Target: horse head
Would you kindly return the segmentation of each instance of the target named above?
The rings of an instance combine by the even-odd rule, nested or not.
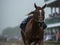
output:
[[[33,14],[33,18],[37,21],[40,22],[44,21],[45,16],[44,13],[45,15],[44,9],[46,6],[46,4],[42,7],[36,5],[36,3],[34,3],[35,10],[29,13],[28,15]]]

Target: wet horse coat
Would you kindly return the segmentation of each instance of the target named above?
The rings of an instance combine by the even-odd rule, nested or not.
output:
[[[43,42],[44,30],[43,26],[44,27],[43,23],[44,21],[44,16],[45,18],[44,13],[44,9],[46,5],[45,5],[42,7],[37,6],[34,2],[35,10],[29,13],[28,15],[33,14],[33,16],[27,24],[24,30],[26,31],[21,31],[22,37],[25,45],[30,45],[33,41],[34,43],[34,45],[37,43],[39,44],[37,45],[43,45]]]

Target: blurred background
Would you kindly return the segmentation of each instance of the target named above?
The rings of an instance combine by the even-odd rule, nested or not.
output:
[[[42,7],[44,4],[47,4],[47,7],[43,10],[45,10],[45,23],[47,24],[47,28],[43,31],[45,32],[44,37],[44,42],[45,42],[44,45],[45,45],[45,43],[50,43],[54,44],[52,43],[57,44],[55,43],[59,44],[60,38],[60,7],[59,3],[60,5],[60,0],[0,0],[0,45],[20,45],[18,44],[23,45],[22,43],[23,43],[21,39],[22,39],[21,37],[21,33],[20,33],[21,31],[20,27],[19,29],[20,24],[27,16],[27,14],[35,9],[34,7],[34,3],[38,4],[37,5]],[[18,42],[17,43],[17,44],[14,43]],[[48,45],[50,44],[46,44]]]

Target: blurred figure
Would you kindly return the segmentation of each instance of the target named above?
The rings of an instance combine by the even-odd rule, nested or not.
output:
[[[57,37],[57,41],[60,41],[60,32],[58,32],[56,36]]]

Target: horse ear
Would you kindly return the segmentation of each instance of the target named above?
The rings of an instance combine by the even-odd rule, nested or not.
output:
[[[44,9],[47,5],[46,3],[42,8]]]
[[[36,2],[35,4],[34,2],[34,7],[37,8]]]

